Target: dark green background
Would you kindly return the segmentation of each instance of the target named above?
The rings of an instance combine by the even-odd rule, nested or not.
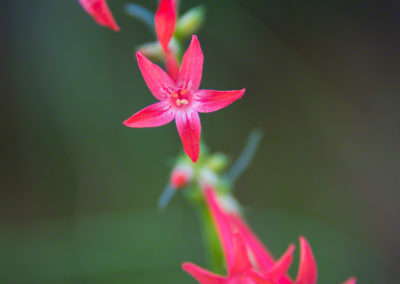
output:
[[[398,1],[282,1],[228,1],[181,1],[181,12],[202,2],[207,8],[207,23],[198,34],[205,56],[202,88],[221,89],[248,88],[244,98],[226,109],[210,114],[201,115],[204,138],[213,151],[223,151],[234,159],[240,151],[250,131],[260,126],[264,131],[265,137],[254,161],[236,185],[236,195],[245,207],[249,223],[274,254],[278,257],[292,241],[298,246],[298,235],[304,235],[309,240],[318,262],[320,283],[339,283],[352,275],[358,276],[359,283],[398,283],[399,272],[400,136],[400,6]],[[156,201],[167,181],[170,169],[167,162],[182,149],[174,124],[154,129],[131,129],[123,126],[121,122],[143,107],[155,101],[145,85],[134,58],[134,46],[154,39],[144,25],[123,13],[125,1],[109,0],[109,4],[122,31],[118,34],[95,24],[76,1],[35,0],[3,1],[1,25],[1,170],[0,283],[196,283],[179,268],[183,261],[191,261],[206,266],[197,217],[181,196],[176,197],[164,213],[157,210]],[[157,1],[135,1],[155,11]],[[290,274],[296,275],[298,250]]]

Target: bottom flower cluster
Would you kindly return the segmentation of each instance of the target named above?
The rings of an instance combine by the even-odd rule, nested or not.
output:
[[[296,280],[292,280],[287,273],[293,258],[294,245],[290,245],[287,250],[280,259],[275,260],[269,252],[250,229],[242,218],[238,213],[228,211],[223,207],[215,190],[210,186],[206,186],[204,189],[206,204],[210,212],[220,240],[224,254],[228,276],[223,276],[217,275],[202,268],[192,263],[183,263],[182,268],[202,284],[315,284],[317,281],[317,269],[316,262],[311,249],[308,243],[304,237],[300,237],[300,266]],[[342,284],[355,284],[357,280],[353,276]]]

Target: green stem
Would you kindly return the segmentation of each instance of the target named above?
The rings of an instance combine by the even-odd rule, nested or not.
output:
[[[200,219],[202,224],[203,238],[204,245],[206,249],[206,256],[208,260],[208,265],[212,271],[218,274],[225,274],[225,265],[224,258],[219,239],[210,213],[204,203],[198,206]]]

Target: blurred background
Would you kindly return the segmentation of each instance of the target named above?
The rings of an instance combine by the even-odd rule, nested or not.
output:
[[[181,0],[180,12],[202,3],[208,11],[204,28],[198,34],[205,56],[202,88],[222,90],[248,88],[244,98],[224,110],[202,115],[203,137],[212,151],[226,152],[233,161],[239,154],[252,128],[263,128],[265,135],[254,161],[238,181],[235,194],[246,209],[246,216],[253,229],[276,256],[281,255],[290,243],[298,244],[298,236],[303,235],[309,240],[318,263],[320,283],[339,283],[354,274],[361,283],[399,283],[400,245],[400,151],[400,5],[397,0],[331,1]],[[123,6],[130,1],[110,0],[109,5],[122,30],[119,34],[96,25],[75,0],[4,1],[1,37],[1,162],[0,283],[197,283],[179,268],[184,260],[206,266],[198,218],[179,194],[164,212],[157,210],[157,200],[168,180],[171,159],[182,149],[174,123],[156,129],[131,129],[123,126],[122,121],[154,100],[144,82],[134,59],[134,46],[155,39],[142,23],[124,13]],[[134,2],[155,11],[157,1],[138,0]],[[298,248],[290,274],[297,275]]]

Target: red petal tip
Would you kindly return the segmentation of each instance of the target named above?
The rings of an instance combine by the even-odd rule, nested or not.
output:
[[[139,51],[137,51],[136,54],[136,58],[138,59],[144,57],[146,57]]]
[[[193,154],[189,153],[191,154],[187,153],[188,157],[189,156],[193,163],[196,163],[197,162],[199,157],[199,153],[196,154],[196,153],[192,155]]]
[[[81,5],[88,14],[91,15],[98,24],[109,28],[114,31],[119,31],[120,29],[115,20],[107,4],[107,0],[79,0],[79,1]]]
[[[356,284],[356,277],[350,277],[349,279],[342,283],[343,284]]]
[[[300,265],[297,278],[295,283],[298,284],[315,284],[317,281],[317,268],[315,259],[312,252],[311,248],[306,239],[302,236],[300,238]]]

